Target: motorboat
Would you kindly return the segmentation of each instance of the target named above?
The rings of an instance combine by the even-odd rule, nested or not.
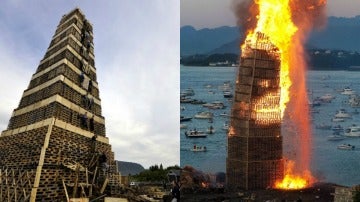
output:
[[[331,102],[334,98],[335,100],[335,96],[332,95],[328,93],[329,94],[326,94],[318,98],[318,100],[320,100],[322,102],[327,102],[325,103]]]
[[[334,117],[336,118],[332,118],[332,122],[343,122],[346,120],[344,118],[340,118]]]
[[[206,135],[205,132],[201,131],[197,131],[196,129],[192,130],[189,130],[185,132],[185,135],[190,138],[203,138],[207,137],[207,133]]]
[[[335,118],[350,118],[353,116],[351,114],[347,113],[348,112],[344,109],[342,109],[338,110],[339,111],[335,114]]]
[[[337,126],[333,126],[332,129],[331,127],[332,131],[337,132],[341,132],[345,129],[340,125],[335,125]]]
[[[194,100],[192,98],[184,97],[186,96],[181,96],[180,99],[180,103],[190,103]]]
[[[193,118],[189,117],[180,116],[180,122],[182,122],[191,121],[191,119]]]
[[[221,109],[225,108],[225,106],[223,102],[219,101],[215,101],[211,103],[207,103],[203,104],[203,107],[206,107],[210,109]]]
[[[185,124],[180,124],[180,129],[186,129],[187,127],[187,125]]]
[[[224,112],[220,114],[220,116],[227,117],[229,117],[229,115],[225,112]]]
[[[356,93],[357,92],[353,91],[350,87],[346,87],[342,90],[341,94],[346,95],[352,95]]]
[[[223,127],[221,128],[224,130],[229,131],[229,124],[228,123],[224,123]]]
[[[339,141],[345,139],[345,137],[341,135],[337,134],[339,133],[334,133],[333,135],[329,135],[327,138],[327,140],[332,141]]]
[[[194,117],[198,119],[212,119],[213,117],[213,113],[209,112],[201,112],[197,113]]]
[[[340,144],[342,145],[338,145],[337,148],[341,150],[354,150],[355,148],[355,146],[354,145],[346,144]]]
[[[229,91],[224,91],[223,94],[224,98],[232,98],[233,96],[233,94]]]
[[[193,148],[190,149],[190,151],[197,152],[203,152],[207,151],[207,150],[206,146],[200,146],[194,145]]]
[[[201,100],[198,100],[194,99],[189,103],[194,104],[204,104],[207,103]]]
[[[211,126],[207,129],[206,133],[210,134],[214,134],[215,132],[215,128],[212,126]]]
[[[323,123],[316,125],[316,128],[319,129],[325,130],[329,130],[333,127],[330,125],[328,125],[324,123]]]
[[[360,137],[360,126],[354,125],[350,127],[346,129],[345,128],[344,135],[344,136],[351,137]]]
[[[195,94],[194,90],[192,88],[189,88],[185,89],[185,90],[181,92],[181,96],[194,96]]]

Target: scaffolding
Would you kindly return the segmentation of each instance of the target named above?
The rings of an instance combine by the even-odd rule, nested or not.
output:
[[[263,33],[256,33],[256,42],[246,41],[243,47],[242,52],[235,90],[234,103],[232,107],[230,129],[228,135],[227,179],[227,183],[230,188],[239,189],[265,189],[273,186],[276,180],[282,179],[284,170],[282,155],[281,119],[280,102],[280,55],[279,51],[269,40]]]

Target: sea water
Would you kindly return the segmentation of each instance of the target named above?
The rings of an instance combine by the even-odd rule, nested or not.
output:
[[[348,102],[348,96],[340,94],[340,90],[346,87],[349,87],[360,95],[360,72],[344,71],[307,71],[307,85],[309,92],[309,98],[312,99],[329,93],[337,97],[330,103],[325,103],[318,107],[314,108],[318,113],[311,113],[312,124],[311,167],[311,171],[319,180],[349,186],[360,184],[360,137],[356,138],[349,138],[339,141],[328,141],[327,136],[332,134],[332,130],[325,130],[317,129],[316,126],[322,123],[332,125],[340,125],[346,128],[354,124],[360,125],[360,114],[352,114],[352,119],[347,119],[343,122],[332,122],[331,120],[339,109],[344,109],[351,113],[356,109],[349,106]],[[181,66],[180,71],[181,80],[180,87],[181,91],[191,87],[195,92],[193,99],[201,100],[206,102],[221,101],[226,105],[226,109],[218,109],[214,110],[208,109],[200,105],[181,103],[181,116],[192,117],[197,113],[203,111],[211,111],[214,115],[213,122],[209,123],[208,119],[193,119],[188,122],[183,122],[188,128],[180,130],[180,166],[190,165],[200,170],[213,173],[220,172],[225,172],[226,168],[227,144],[227,131],[222,129],[224,124],[229,122],[229,117],[219,115],[225,113],[230,114],[232,102],[228,99],[223,97],[223,89],[224,83],[229,82],[234,88],[234,84],[236,77],[236,67],[197,67]],[[187,130],[195,129],[199,131],[205,131],[212,125],[216,130],[214,134],[210,134],[205,138],[187,138],[184,133]],[[341,150],[337,149],[337,145],[344,143],[355,145],[356,150]],[[195,145],[208,147],[206,152],[194,152],[189,150]]]

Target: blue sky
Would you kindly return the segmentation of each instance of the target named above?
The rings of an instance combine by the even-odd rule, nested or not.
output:
[[[180,26],[191,25],[197,29],[206,28],[212,28],[222,26],[236,26],[236,20],[232,11],[231,8],[233,0],[181,0],[180,5],[181,10],[180,19]],[[330,16],[349,17],[353,17],[360,14],[360,0],[327,0],[327,15]]]
[[[143,1],[139,0],[105,1],[56,0],[52,1],[44,0],[24,1],[14,0],[0,2],[0,91],[1,95],[0,104],[0,131],[5,130],[13,110],[17,107],[23,92],[27,87],[33,74],[44,55],[61,17],[76,7],[80,8],[94,27],[95,63],[98,78],[103,114],[105,118],[106,132],[111,144],[117,160],[137,162],[147,167],[156,163],[166,166],[179,164],[179,78],[179,41],[180,3],[175,0],[161,0]]]

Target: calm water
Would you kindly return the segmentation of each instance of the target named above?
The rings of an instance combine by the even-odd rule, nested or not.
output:
[[[336,71],[309,71],[307,77],[308,87],[312,92],[312,97],[318,97],[329,93],[337,97],[330,103],[327,103],[315,108],[320,112],[312,114],[313,133],[311,170],[315,176],[323,181],[331,182],[349,186],[357,184],[360,184],[360,138],[349,138],[339,141],[328,141],[327,136],[332,134],[332,130],[324,130],[316,129],[314,125],[322,123],[334,125],[340,124],[345,128],[354,124],[360,125],[360,114],[355,114],[349,119],[344,122],[332,123],[331,119],[335,114],[338,109],[343,108],[352,113],[355,109],[350,107],[346,102],[349,98],[345,95],[341,95],[337,90],[342,89],[348,86],[360,94],[360,72]],[[192,88],[195,92],[194,99],[202,100],[206,102],[221,101],[228,107],[224,109],[210,110],[199,105],[186,104],[180,103],[186,109],[181,111],[181,116],[192,117],[197,113],[201,111],[210,111],[214,113],[214,119],[213,123],[208,123],[208,120],[197,119],[193,119],[189,122],[184,122],[188,128],[180,130],[181,155],[180,162],[181,166],[190,165],[206,172],[225,172],[226,168],[226,131],[222,129],[224,123],[229,119],[219,115],[225,111],[229,115],[231,108],[231,102],[224,98],[221,87],[225,81],[229,81],[233,84],[236,77],[236,69],[232,67],[187,67],[181,66],[181,82],[180,86],[181,90],[188,88]],[[216,130],[215,134],[211,134],[206,138],[195,139],[191,138],[186,138],[184,134],[186,130],[194,128],[205,131],[211,124]],[[336,146],[343,143],[348,143],[356,146],[356,150],[350,151],[338,150]],[[189,150],[195,145],[208,147],[208,152],[193,152]]]

